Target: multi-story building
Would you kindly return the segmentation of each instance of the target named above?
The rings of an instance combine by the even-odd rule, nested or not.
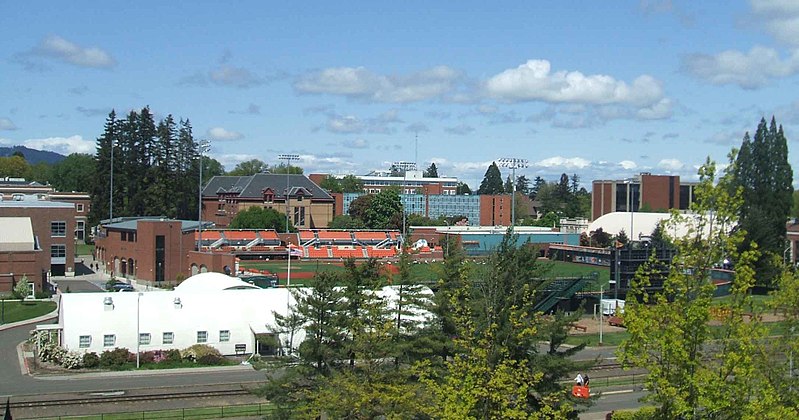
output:
[[[11,200],[17,200],[27,195],[34,195],[41,199],[52,201],[65,202],[74,204],[76,209],[75,218],[75,229],[74,231],[75,239],[82,243],[86,241],[87,237],[87,230],[88,226],[87,221],[91,203],[91,198],[88,193],[80,192],[56,192],[52,186],[44,185],[34,181],[27,181],[22,178],[12,178],[6,177],[0,179],[0,200],[4,201]]]
[[[466,218],[470,226],[506,226],[510,224],[512,199],[511,195],[456,195],[434,194],[400,194],[400,198],[407,214],[416,214],[431,218],[462,216]],[[336,208],[336,215],[348,213],[350,204],[364,193],[343,193],[342,206]]]
[[[694,199],[694,189],[697,184],[692,182],[681,182],[679,176],[661,175],[653,175],[649,173],[642,173],[633,178],[622,180],[594,180],[592,188],[592,221],[606,214],[616,212],[650,212],[664,211],[672,209],[688,210]]]
[[[0,219],[18,221],[20,226],[12,228],[16,235],[24,244],[32,241],[32,245],[17,249],[8,243],[3,246],[11,253],[22,252],[22,254],[14,256],[8,255],[0,259],[0,273],[15,273],[14,281],[18,281],[17,276],[25,275],[29,280],[43,287],[47,279],[47,273],[58,276],[74,274],[75,240],[74,235],[76,220],[76,212],[74,203],[49,201],[47,195],[38,195],[15,195],[13,199],[0,201]],[[31,259],[32,255],[33,251],[39,251],[38,257]],[[23,254],[29,255],[21,260]],[[3,230],[3,235],[8,231]],[[23,260],[28,262],[23,265]]]
[[[423,177],[424,171],[408,171],[402,176],[392,176],[391,172],[387,171],[373,171],[366,175],[353,175],[363,182],[364,193],[376,194],[385,189],[393,187],[400,188],[403,194],[414,195],[455,195],[457,190],[458,178],[454,177]],[[328,175],[326,174],[311,174],[309,177],[318,184]],[[342,178],[347,175],[329,175],[337,178]]]
[[[334,198],[304,175],[266,174],[258,174],[249,176],[214,176],[202,190],[202,217],[204,221],[210,221],[219,227],[227,227],[239,212],[251,207],[271,208],[283,214],[287,212],[294,227],[301,229],[327,227],[334,216]]]

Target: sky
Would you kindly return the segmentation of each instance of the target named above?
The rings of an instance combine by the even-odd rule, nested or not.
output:
[[[148,106],[158,120],[168,115],[191,121],[196,138],[211,141],[210,155],[230,170],[239,162],[256,158],[274,166],[280,153],[299,154],[305,173],[365,174],[373,170],[387,170],[394,161],[415,161],[422,170],[435,161],[440,175],[457,177],[476,189],[490,163],[500,158],[526,159],[529,165],[515,174],[555,181],[562,173],[577,174],[588,189],[594,179],[622,179],[644,172],[679,175],[687,180],[696,179],[697,168],[708,156],[723,167],[732,148],[739,147],[745,132],[753,133],[760,119],[775,117],[784,127],[789,145],[789,160],[799,181],[799,0],[670,1],[666,0],[586,2],[582,1],[374,1],[365,2],[177,1],[93,2],[76,0],[64,4],[42,1],[0,1],[0,145],[19,145],[62,153],[93,153],[107,114],[114,108],[119,115]]]

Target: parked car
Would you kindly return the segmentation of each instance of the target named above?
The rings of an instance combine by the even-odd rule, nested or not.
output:
[[[115,292],[122,291],[135,291],[135,289],[129,284],[122,282],[115,282],[106,287],[108,291],[111,291]]]

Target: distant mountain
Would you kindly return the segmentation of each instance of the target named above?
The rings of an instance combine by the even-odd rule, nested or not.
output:
[[[52,165],[59,162],[65,158],[65,156],[51,151],[42,151],[28,148],[24,146],[15,146],[11,147],[0,147],[0,157],[7,157],[11,156],[18,151],[22,153],[28,163],[35,164],[42,162]]]

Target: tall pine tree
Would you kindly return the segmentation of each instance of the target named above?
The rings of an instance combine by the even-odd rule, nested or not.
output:
[[[793,173],[787,158],[787,143],[782,127],[778,127],[773,117],[769,126],[765,119],[761,119],[753,139],[746,133],[735,161],[733,189],[743,188],[743,204],[740,210],[739,226],[747,233],[745,244],[752,242],[757,243],[761,254],[755,265],[757,283],[763,285],[772,285],[780,269],[778,261],[781,261],[785,247],[786,231],[786,222],[791,210],[793,189],[792,184]]]
[[[504,191],[503,183],[500,171],[495,162],[493,162],[488,168],[477,192],[477,194],[485,195],[486,194],[502,194]]]

